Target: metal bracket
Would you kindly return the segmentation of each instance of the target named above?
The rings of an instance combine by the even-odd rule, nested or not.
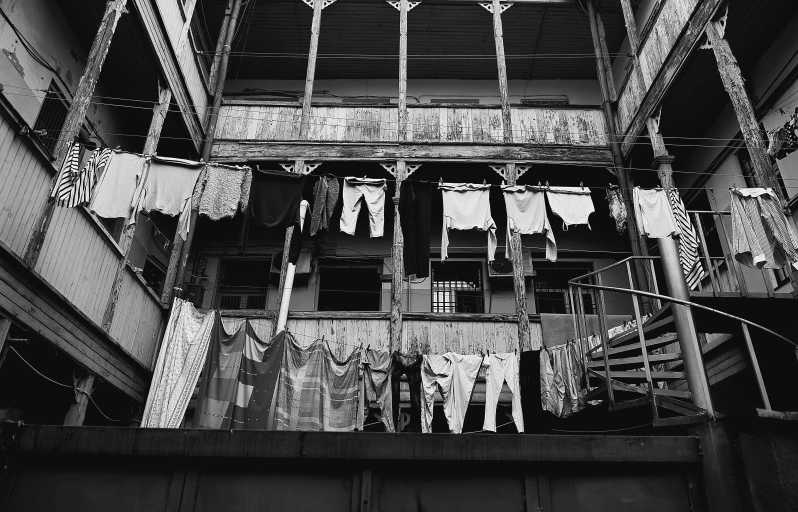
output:
[[[526,165],[524,166],[520,165],[516,165],[516,178],[519,178],[529,170],[530,170],[532,166],[530,165]]]
[[[279,163],[279,164],[285,171],[293,173],[294,171],[294,163],[289,163],[285,164],[283,163]]]
[[[396,176],[396,164],[381,163],[380,165],[390,174],[395,178]]]
[[[322,9],[323,9],[335,2],[335,0],[322,0]],[[304,4],[305,3],[312,8],[315,8],[315,1],[317,0],[303,0]]]
[[[408,177],[421,167],[422,164],[417,164],[415,165],[406,165],[406,168],[405,177]]]
[[[305,163],[304,168],[301,173],[302,175],[306,175],[311,173],[317,169],[322,163],[320,162],[318,163]],[[295,163],[278,163],[285,171],[293,173],[295,172]]]
[[[491,13],[493,13],[493,4],[488,2],[481,2],[478,4],[487,10]],[[512,1],[507,3],[500,3],[500,14],[503,13],[513,5]]]
[[[380,165],[389,173],[395,178],[397,178],[397,165],[392,163],[381,163]],[[422,164],[411,165],[405,164],[405,174],[403,179],[405,179],[415,172]]]
[[[506,165],[496,166],[490,165],[491,169],[501,176],[502,178],[506,180]]]
[[[516,170],[516,179],[520,178],[526,172],[531,169],[532,165],[524,165],[516,164],[515,168]],[[506,165],[496,166],[491,165],[490,167],[505,180],[507,180],[507,167]]]
[[[390,0],[386,0],[387,2],[397,10],[400,10],[400,7],[401,1]],[[408,2],[408,11],[412,10],[415,7],[421,3],[420,1],[413,2],[409,1]]]
[[[710,23],[716,23],[719,25],[717,27],[720,38],[723,39],[725,38],[725,32],[728,20],[729,11],[729,7],[727,4],[724,14],[719,18],[717,22],[710,21]],[[708,40],[707,43],[703,44],[699,49],[709,50],[713,49],[711,44]]]

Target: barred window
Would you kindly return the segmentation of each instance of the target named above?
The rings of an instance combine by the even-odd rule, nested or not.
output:
[[[445,262],[432,262],[432,311],[438,313],[484,313],[483,265],[481,261],[457,261],[449,260]]]

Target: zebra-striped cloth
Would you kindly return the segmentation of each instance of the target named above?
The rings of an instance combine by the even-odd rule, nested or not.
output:
[[[55,184],[50,196],[55,199],[58,206],[72,208],[90,203],[92,192],[99,176],[107,166],[111,157],[111,149],[105,148],[94,151],[82,169],[79,171],[81,144],[73,143],[69,149],[67,155],[56,179]]]
[[[287,338],[283,357],[275,418],[275,430],[308,431],[352,431],[359,427],[359,411],[361,387],[359,383],[359,371],[361,360],[361,350],[355,350],[345,362],[338,362],[323,340],[317,340],[307,348],[302,348],[291,338]]]
[[[778,199],[771,189],[757,188],[747,188],[745,189],[731,189],[732,234],[735,257],[740,263],[750,267],[776,269],[782,268],[788,262],[798,270],[798,240],[780,207]]]
[[[699,244],[697,234],[677,189],[669,189],[668,197],[675,220],[681,232],[679,236],[675,237],[677,241],[680,261],[687,284],[690,290],[697,288],[704,274],[704,270],[699,257],[698,248]]]

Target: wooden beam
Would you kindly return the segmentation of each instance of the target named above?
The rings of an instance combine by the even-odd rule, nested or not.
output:
[[[218,77],[219,66],[221,62],[221,57],[224,47],[224,43],[226,39],[227,29],[232,10],[233,0],[228,0],[228,3],[219,33],[212,62],[209,73],[208,85],[210,94],[215,96]]]
[[[645,95],[633,119],[622,138],[622,150],[624,155],[628,155],[632,148],[635,140],[642,131],[649,118],[653,116],[662,103],[666,94],[692,50],[698,43],[703,36],[707,24],[725,0],[702,0],[695,9],[683,32],[672,49],[650,87],[646,91]]]
[[[90,374],[80,379],[75,383],[75,403],[70,405],[64,420],[64,426],[81,426],[84,424],[86,411],[90,396],[94,389],[94,384],[95,376]]]
[[[10,320],[5,318],[0,318],[0,370],[1,370],[7,354],[9,347],[6,343],[8,336],[9,331],[12,324]]]
[[[311,28],[311,37],[309,47],[308,60],[302,108],[302,113],[299,136],[299,140],[303,140],[307,138],[307,133],[309,129],[309,122],[312,111],[312,105],[313,87],[315,76],[315,71],[318,49],[322,11],[324,7],[324,0],[313,0],[313,14]]]
[[[181,57],[188,40],[188,33],[193,19],[193,15],[197,0],[185,0],[182,7],[185,17],[184,23],[183,25],[176,49],[176,54]]]
[[[515,307],[517,320],[519,351],[539,350],[540,346],[532,346],[529,318],[527,309],[526,290],[526,280],[524,272],[522,240],[519,232],[512,232],[510,238],[507,242],[511,253],[511,258],[513,269],[513,282],[515,297]],[[517,185],[518,171],[514,163],[507,163],[505,169],[505,178],[509,186]]]
[[[607,79],[607,84],[610,95],[611,102],[617,102],[618,99],[612,71],[612,62],[610,58],[603,21],[602,21],[600,12],[596,9],[596,21],[599,34],[599,39],[602,47],[603,63]]]
[[[120,248],[124,256],[118,265],[113,283],[102,321],[102,328],[108,332],[110,331],[126,268],[129,263],[128,257],[136,229],[139,224],[127,225],[127,219],[124,219],[125,225],[119,241]],[[158,101],[153,108],[153,114],[142,154],[151,155],[156,153],[157,147],[166,115],[168,111],[172,96],[171,89],[159,78],[158,83]]]
[[[398,101],[399,137],[400,142],[407,142],[408,122],[407,95],[407,54],[408,20],[408,0],[399,0],[400,26],[399,67],[399,97]]]
[[[174,292],[182,297],[185,271],[196,231],[199,215],[198,209],[192,208],[189,223],[189,231],[184,242],[176,232],[165,281],[161,301],[164,306],[169,306]],[[242,0],[233,0],[232,10],[229,18],[219,67],[218,86],[215,91],[213,104],[209,113],[207,127],[201,155],[203,161],[209,161],[219,116],[232,42],[241,8]]]
[[[635,15],[631,4],[631,0],[621,0],[621,3],[628,37],[632,53],[637,54],[639,49],[640,44]]]
[[[353,461],[374,460],[456,461],[472,464],[520,462],[595,463],[636,463],[663,464],[687,464],[694,468],[703,461],[698,437],[690,436],[523,435],[397,435],[393,433],[241,431],[190,429],[160,429],[95,427],[91,429],[25,424],[18,429],[16,451],[21,457],[44,456],[49,460],[56,456],[72,461],[77,457],[103,456],[125,467],[130,465],[128,457],[168,457],[172,461],[182,458],[219,458],[226,461],[240,457],[249,460],[297,459],[299,453],[304,460]]]
[[[503,134],[503,139],[505,143],[512,143],[513,139],[512,121],[508,88],[505,55],[503,40],[503,30],[501,17],[502,11],[502,5],[499,0],[492,0],[492,8],[494,40],[496,51],[500,97],[502,112]]]
[[[54,150],[55,168],[60,169],[68,152],[70,145],[76,138],[84,121],[87,112],[119,19],[125,10],[126,0],[108,0],[103,17],[91,47],[84,72],[80,79]],[[37,217],[36,227],[29,241],[23,259],[30,268],[35,268],[49,228],[55,208],[55,201],[49,197],[47,202]]]
[[[288,161],[303,158],[314,161],[367,161],[378,162],[404,160],[417,162],[434,160],[438,161],[494,163],[523,162],[592,166],[603,168],[614,165],[609,147],[550,145],[449,144],[401,144],[381,143],[367,144],[282,143],[276,142],[255,142],[232,140],[217,140],[210,160],[222,162],[255,162],[265,160]]]

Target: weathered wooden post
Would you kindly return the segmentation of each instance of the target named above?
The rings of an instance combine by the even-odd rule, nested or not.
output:
[[[91,47],[84,72],[80,79],[54,150],[54,162],[56,169],[60,169],[66,156],[69,146],[75,139],[84,121],[86,114],[119,20],[126,11],[125,7],[127,0],[108,0],[103,17]],[[43,246],[52,218],[56,204],[54,198],[49,198],[39,214],[35,224],[35,229],[28,243],[23,259],[29,267],[35,268]]]

